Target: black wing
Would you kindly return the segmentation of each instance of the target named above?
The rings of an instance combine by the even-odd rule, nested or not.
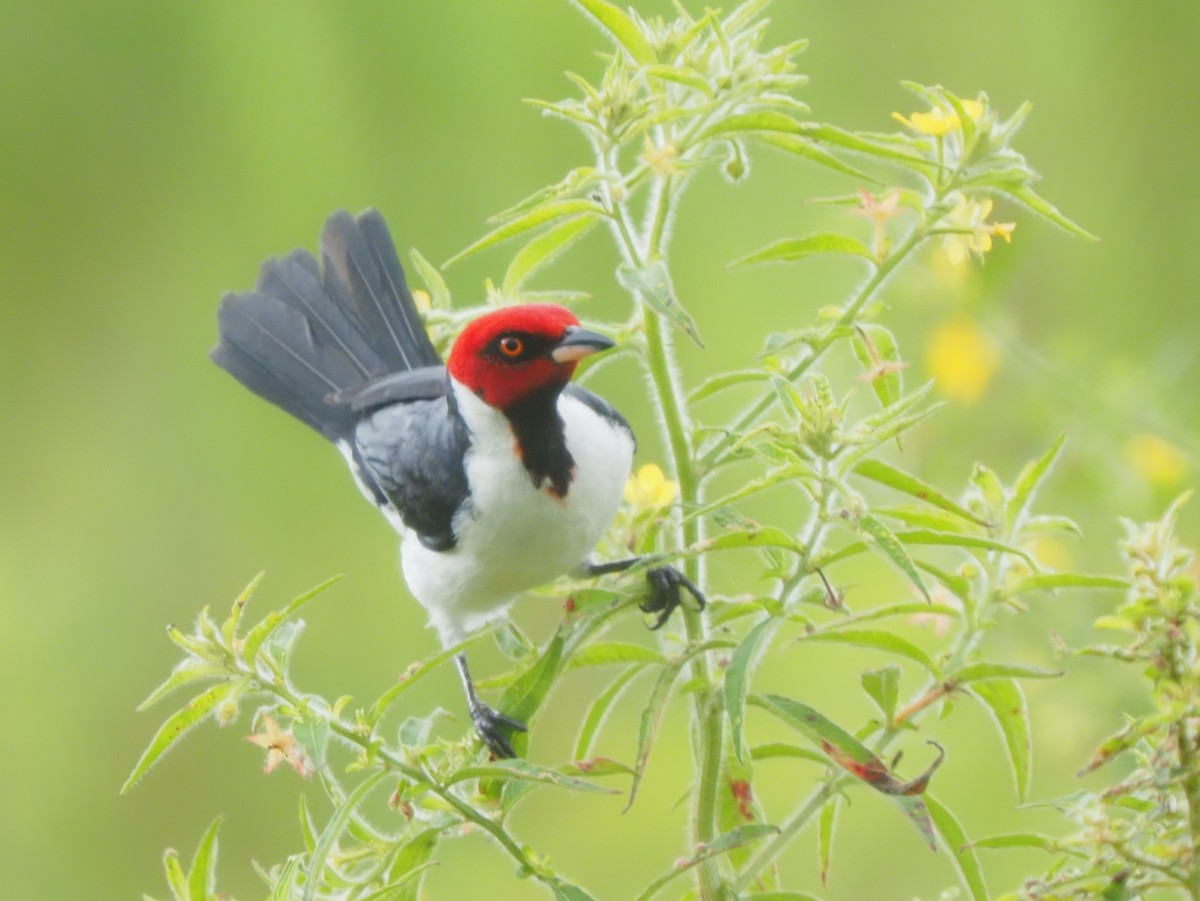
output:
[[[608,422],[626,431],[636,443],[636,438],[632,428],[620,413],[601,397],[572,382],[567,385],[563,393],[580,401]]]
[[[353,451],[362,479],[378,499],[384,498],[425,546],[438,551],[449,550],[457,544],[452,525],[455,514],[470,495],[463,461],[470,444],[470,434],[453,404],[444,370],[435,382],[428,373],[419,370],[403,374],[412,383],[405,385],[401,376],[389,378],[379,391],[390,390],[393,400],[367,414],[355,427]],[[418,397],[423,384],[426,396]],[[399,394],[407,394],[397,403]]]

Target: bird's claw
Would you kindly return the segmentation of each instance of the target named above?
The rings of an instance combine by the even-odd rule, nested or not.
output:
[[[696,601],[702,611],[706,605],[706,600],[700,589],[684,574],[670,565],[659,565],[646,570],[646,579],[650,589],[650,595],[638,605],[642,613],[657,614],[655,621],[648,627],[654,631],[662,627],[682,601],[682,589],[686,589]]]
[[[479,737],[492,754],[501,759],[515,758],[517,755],[503,729],[521,732],[527,731],[527,725],[501,713],[478,699],[469,702],[469,711],[475,729]]]

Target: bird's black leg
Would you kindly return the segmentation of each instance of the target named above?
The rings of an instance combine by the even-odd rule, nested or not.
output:
[[[526,725],[497,711],[478,698],[468,670],[465,653],[460,653],[455,656],[455,662],[467,696],[469,710],[472,721],[478,735],[488,749],[498,758],[513,758],[517,756],[502,728],[523,732],[527,729]]]
[[[648,614],[656,614],[656,619],[650,629],[655,630],[661,628],[682,602],[682,590],[687,589],[703,611],[707,601],[700,589],[684,574],[670,565],[660,565],[649,568],[645,573],[650,592],[649,596],[639,604],[639,609]],[[591,577],[625,571],[640,561],[640,556],[597,564],[588,562],[584,566],[585,573]]]

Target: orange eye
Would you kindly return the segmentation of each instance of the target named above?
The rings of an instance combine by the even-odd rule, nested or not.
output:
[[[514,358],[519,356],[524,349],[524,344],[520,339],[512,336],[508,336],[501,339],[498,346],[502,355],[509,358]]]

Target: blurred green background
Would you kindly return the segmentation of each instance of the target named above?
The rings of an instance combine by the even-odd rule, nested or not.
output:
[[[311,608],[295,674],[304,687],[368,701],[435,643],[398,579],[393,534],[356,494],[335,453],[302,427],[248,395],[207,361],[220,293],[251,285],[261,258],[314,242],[325,215],[335,208],[380,207],[401,245],[441,261],[482,233],[484,218],[586,160],[582,140],[519,102],[569,94],[564,68],[596,77],[605,38],[565,1],[77,3],[1,1],[0,13],[0,625],[0,895],[7,899],[119,899],[165,893],[158,859],[168,844],[189,852],[212,817],[224,811],[222,886],[242,899],[261,895],[249,861],[277,862],[299,845],[294,776],[262,776],[259,751],[244,743],[248,712],[228,731],[205,725],[122,800],[116,791],[168,707],[140,716],[132,709],[177,661],[162,629],[209,604],[221,610],[259,569],[269,572],[255,603],[260,613],[337,571],[351,576]],[[933,272],[911,270],[886,293],[914,385],[925,379],[927,336],[961,310],[983,323],[1000,351],[1000,367],[977,401],[952,403],[906,450],[905,465],[956,491],[979,458],[1008,476],[1064,431],[1071,445],[1044,504],[1081,520],[1088,540],[1067,548],[1075,566],[1115,571],[1116,514],[1150,517],[1194,475],[1197,452],[1200,200],[1192,149],[1200,136],[1200,12],[1194,3],[1131,4],[1070,2],[839,4],[778,0],[771,39],[812,38],[802,62],[814,115],[851,128],[891,129],[890,113],[921,108],[896,86],[904,78],[988,93],[1002,112],[1030,98],[1035,110],[1017,144],[1044,175],[1043,193],[1104,241],[1079,241],[1010,207],[996,217],[1018,222],[1014,238],[953,288]],[[855,185],[760,151],[749,184],[733,190],[710,171],[697,179],[674,230],[677,288],[709,341],[708,351],[680,349],[688,378],[746,363],[768,331],[806,323],[857,278],[843,261],[730,273],[723,262],[819,220],[801,198]],[[684,850],[682,813],[671,808],[686,784],[683,714],[671,711],[636,808],[621,816],[621,801],[542,793],[516,816],[522,836],[601,898],[626,898]],[[838,900],[930,897],[954,880],[944,858],[929,854],[888,803],[855,792],[827,893]],[[1036,797],[1071,791],[1074,770],[1138,695],[1136,682],[1075,662],[1067,679],[1033,687]],[[989,721],[966,709],[939,734],[952,749],[936,788],[973,834],[1053,822],[1013,811],[1016,801]],[[854,673],[881,661],[787,649],[774,654],[762,678],[854,723],[867,713]],[[477,835],[445,844],[427,898],[541,898]],[[1014,657],[1049,662],[1049,630],[1080,641],[1111,596],[1045,599],[999,640]],[[593,235],[545,277],[545,284],[591,291],[587,316],[625,315],[604,235]],[[549,762],[568,753],[588,684],[575,674],[535,735],[533,755]],[[645,460],[660,456],[636,377],[612,368],[598,381],[641,428]],[[449,272],[458,302],[475,302],[508,260],[498,251]],[[805,792],[818,771],[781,765],[764,773],[768,810],[782,811]],[[408,711],[462,706],[449,670],[413,691]],[[815,840],[806,833],[781,864],[798,886],[815,889]],[[1011,888],[1040,856],[987,857],[992,890]],[[602,752],[630,757],[636,698],[614,720]],[[556,615],[525,602],[521,621],[544,637]],[[1196,506],[1185,517],[1193,542],[1200,537]],[[845,582],[872,585],[876,577],[845,572]],[[1141,434],[1170,442],[1148,454]],[[668,11],[668,3],[642,0],[642,11]]]

